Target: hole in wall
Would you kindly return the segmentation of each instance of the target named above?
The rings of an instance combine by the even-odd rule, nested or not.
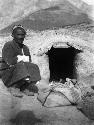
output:
[[[75,63],[75,59],[77,54],[81,52],[80,50],[73,48],[75,47],[61,48],[57,48],[51,47],[51,48],[46,54],[48,55],[49,59],[49,65],[50,73],[50,77],[49,81],[51,82],[52,81],[59,81],[60,79],[65,80],[67,78],[75,79],[77,78]]]

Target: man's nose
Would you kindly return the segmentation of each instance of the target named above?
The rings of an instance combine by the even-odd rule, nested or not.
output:
[[[25,38],[25,36],[24,35],[20,35],[19,38]]]

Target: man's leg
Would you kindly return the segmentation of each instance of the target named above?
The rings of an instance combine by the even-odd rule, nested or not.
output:
[[[27,89],[31,92],[38,93],[38,87],[36,85],[36,81],[32,81],[34,82],[30,82],[26,89]]]
[[[25,80],[23,79],[13,84],[11,88],[10,86],[10,89],[9,89],[12,94],[13,95],[17,97],[18,97],[24,94],[28,96],[34,96],[34,92],[30,91],[29,91],[28,87],[30,83],[29,83]]]
[[[17,84],[13,84],[12,86],[8,87],[8,90],[13,96],[18,97],[23,97],[23,94],[20,90],[20,89]]]
[[[11,84],[15,83],[22,80],[23,79],[27,77],[31,77],[30,76],[26,67],[24,63],[25,62],[20,62],[16,64],[15,67],[14,71],[13,72],[11,80]]]
[[[32,82],[33,81],[37,81],[41,80],[40,72],[39,67],[35,64],[28,62],[30,63],[26,62],[24,63],[27,69],[28,73],[30,77],[30,81]]]
[[[23,82],[24,83],[19,86],[21,92],[22,92],[28,96],[34,96],[34,92],[33,91],[29,89],[30,84],[29,79],[26,78],[22,80]]]
[[[12,95],[18,97],[22,97],[23,95],[23,93],[22,93],[26,88],[28,85],[29,84],[25,82],[23,78],[22,80],[20,80],[12,84],[8,89],[11,93]]]

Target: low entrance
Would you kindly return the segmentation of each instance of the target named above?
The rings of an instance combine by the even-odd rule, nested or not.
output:
[[[47,53],[47,54],[49,58],[49,62],[50,76],[50,81],[59,81],[61,79],[65,80],[67,78],[72,78],[70,79],[76,78],[75,68],[75,64],[74,63],[76,55],[79,51],[76,49],[72,47],[66,48],[56,48],[52,47]]]

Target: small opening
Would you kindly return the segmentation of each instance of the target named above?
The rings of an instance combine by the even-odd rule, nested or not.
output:
[[[49,58],[49,62],[50,76],[50,81],[59,81],[60,79],[65,80],[66,78],[70,78],[72,79],[77,77],[75,71],[75,64],[74,66],[75,57],[79,50],[76,49],[72,47],[66,48],[56,48],[52,47],[47,53],[47,54]]]

